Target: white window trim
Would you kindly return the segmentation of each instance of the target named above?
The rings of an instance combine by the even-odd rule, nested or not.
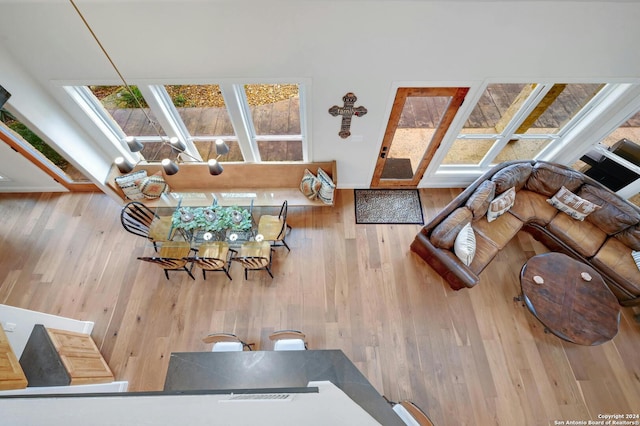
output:
[[[177,137],[187,145],[186,153],[190,156],[202,159],[194,143],[198,141],[211,141],[219,138],[237,141],[245,162],[262,162],[256,141],[283,140],[302,141],[303,161],[309,161],[311,146],[308,134],[310,127],[307,104],[306,91],[310,82],[303,79],[287,79],[280,81],[225,81],[212,83],[202,82],[190,82],[181,84],[217,84],[221,91],[236,136],[191,136],[163,85],[141,82],[134,82],[146,100],[158,123],[168,137]],[[244,84],[275,84],[280,82],[286,84],[297,84],[299,89],[301,135],[267,135],[256,136],[244,89]],[[65,82],[61,85],[67,93],[105,136],[119,151],[123,156],[131,161],[136,162],[142,159],[140,153],[131,153],[123,140],[127,137],[111,116],[96,98],[88,87],[91,83],[80,85],[70,82]],[[138,137],[142,142],[160,142],[166,139],[162,136],[150,135]]]

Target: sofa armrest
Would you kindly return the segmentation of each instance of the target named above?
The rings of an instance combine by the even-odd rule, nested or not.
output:
[[[465,287],[469,288],[475,286],[479,281],[479,277],[474,273],[451,253],[445,250],[435,247],[424,232],[419,232],[410,246],[412,251],[418,255],[439,273],[449,284],[455,291]]]

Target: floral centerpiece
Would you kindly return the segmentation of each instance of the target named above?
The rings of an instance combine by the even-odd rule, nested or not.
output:
[[[247,209],[237,207],[237,206],[226,207],[218,206],[211,206],[207,207],[179,207],[174,213],[172,219],[172,224],[174,228],[190,231],[197,230],[201,230],[207,232],[217,232],[229,230],[238,231],[247,231],[251,229],[252,224],[251,215]]]

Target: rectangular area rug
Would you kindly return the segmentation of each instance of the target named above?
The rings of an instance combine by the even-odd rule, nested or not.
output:
[[[415,189],[354,189],[355,210],[356,224],[424,224],[423,214],[419,191]]]

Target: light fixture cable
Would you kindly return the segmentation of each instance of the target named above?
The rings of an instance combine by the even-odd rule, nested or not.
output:
[[[180,146],[170,142],[172,138],[170,138],[168,143],[156,125],[155,121],[151,119],[149,115],[142,105],[132,89],[104,47],[78,7],[73,0],[69,0],[71,4],[92,36],[119,77],[126,89],[134,100],[138,107],[143,113],[148,121],[154,129],[161,140],[163,144],[167,144],[174,150],[189,157],[199,163],[201,160],[186,152],[186,148],[183,143]],[[225,154],[229,150],[225,143],[223,144],[226,149]],[[221,155],[219,152],[216,159],[217,160]]]

